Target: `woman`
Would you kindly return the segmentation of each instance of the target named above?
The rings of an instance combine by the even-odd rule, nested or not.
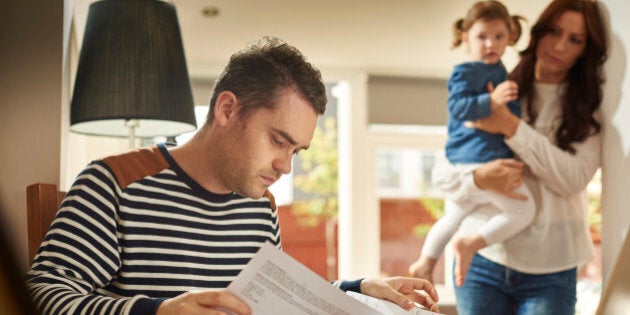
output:
[[[587,262],[592,255],[592,243],[588,232],[585,188],[599,166],[600,160],[600,124],[597,119],[597,113],[602,97],[602,65],[606,58],[607,45],[601,18],[595,2],[581,0],[555,0],[549,4],[533,27],[529,45],[521,54],[521,60],[509,77],[519,85],[518,92],[523,110],[522,119],[514,115],[505,107],[497,107],[489,117],[469,123],[469,127],[503,135],[507,144],[520,158],[522,162],[510,159],[496,160],[483,165],[472,173],[459,173],[445,162],[438,165],[434,172],[436,184],[447,192],[447,199],[459,200],[485,189],[517,198],[523,198],[512,191],[524,183],[533,194],[537,212],[533,223],[525,230],[504,242],[482,250],[474,257],[463,286],[455,288],[459,314],[575,314],[577,267]],[[498,210],[489,205],[480,208],[462,223],[460,232],[466,234],[474,231]]]

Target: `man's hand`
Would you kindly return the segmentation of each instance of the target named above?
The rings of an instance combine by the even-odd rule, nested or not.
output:
[[[520,200],[527,200],[526,196],[514,192],[513,190],[521,186],[523,178],[524,163],[513,159],[497,159],[481,165],[473,172],[473,176],[475,183],[480,189],[494,191],[508,197]]]
[[[392,277],[390,278],[365,279],[360,283],[360,288],[362,293],[373,297],[391,301],[397,304],[404,309],[408,310],[414,307],[414,302],[419,303],[431,311],[435,312],[439,312],[439,308],[437,302],[439,298],[435,289],[429,281],[422,279],[406,277]],[[418,291],[425,291],[427,295]]]
[[[168,299],[161,303],[155,315],[180,315],[195,314],[222,315],[228,314],[221,309],[226,309],[236,314],[243,315],[247,315],[251,314],[250,308],[241,300],[232,294],[226,291],[216,291],[205,290],[201,291],[193,291],[185,293],[173,298]]]

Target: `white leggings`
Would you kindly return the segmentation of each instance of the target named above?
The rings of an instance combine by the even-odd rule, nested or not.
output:
[[[431,228],[425,240],[422,250],[422,255],[435,259],[439,258],[444,248],[458,228],[463,219],[474,209],[481,204],[491,203],[497,206],[502,212],[492,217],[480,228],[478,232],[484,239],[488,245],[494,244],[505,240],[521,231],[531,223],[534,219],[536,210],[533,198],[527,187],[523,184],[514,191],[527,197],[526,201],[514,199],[492,191],[481,191],[471,196],[465,201],[457,203],[449,200],[445,200],[445,213]]]

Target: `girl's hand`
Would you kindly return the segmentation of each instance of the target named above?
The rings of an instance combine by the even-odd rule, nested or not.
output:
[[[498,107],[506,106],[508,102],[518,99],[518,86],[516,82],[511,80],[507,80],[494,87],[492,82],[488,82],[487,87],[488,91],[490,95],[490,101],[491,109],[494,109]]]
[[[469,128],[476,128],[491,133],[498,134],[502,134],[507,138],[512,137],[516,132],[520,119],[520,118],[511,113],[507,106],[495,106],[491,105],[491,113],[490,116],[477,120],[465,122],[465,125]],[[491,103],[492,105],[492,95],[496,94],[500,95],[504,99],[515,100],[517,95],[517,89],[515,81],[506,81],[498,85],[495,90],[491,82],[488,83],[488,90],[491,95]]]

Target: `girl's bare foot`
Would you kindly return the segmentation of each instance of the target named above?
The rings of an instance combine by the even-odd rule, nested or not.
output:
[[[477,251],[483,247],[487,246],[485,240],[479,234],[467,237],[461,237],[454,240],[453,243],[455,258],[455,282],[458,287],[460,287],[464,284],[465,278],[473,258]]]
[[[438,260],[422,256],[409,267],[408,271],[411,276],[427,280],[433,284],[433,278],[432,276],[435,265]]]

